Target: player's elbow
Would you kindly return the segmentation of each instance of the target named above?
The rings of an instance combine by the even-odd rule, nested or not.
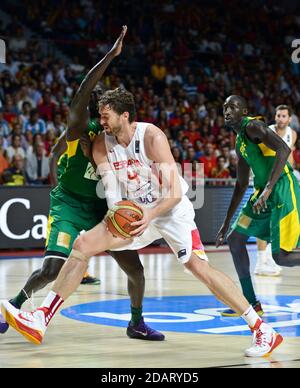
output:
[[[278,158],[279,157],[282,160],[287,161],[291,153],[291,150],[289,146],[285,143],[284,143],[276,153]]]

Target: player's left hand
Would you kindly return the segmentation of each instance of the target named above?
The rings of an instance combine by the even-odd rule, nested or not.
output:
[[[151,209],[143,208],[142,207],[143,213],[144,215],[142,220],[140,221],[134,222],[130,225],[136,227],[136,229],[129,233],[134,237],[138,237],[141,236],[148,227],[151,221],[155,218],[152,212],[151,213]]]
[[[119,56],[122,50],[123,40],[126,34],[127,30],[127,26],[123,24],[121,33],[119,36],[114,45],[110,51],[110,52],[114,57]]]
[[[253,206],[253,210],[255,214],[259,214],[262,212],[266,211],[268,206],[267,203],[267,201],[272,192],[272,189],[268,188],[265,188],[264,190],[256,202],[255,202]]]

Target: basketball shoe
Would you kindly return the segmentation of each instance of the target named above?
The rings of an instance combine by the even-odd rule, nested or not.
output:
[[[230,317],[234,318],[236,317],[240,317],[240,315],[233,310],[231,309],[227,309],[223,311],[219,314],[223,317]],[[254,309],[259,316],[263,316],[264,314],[264,312],[260,302],[258,301],[256,301],[256,303],[252,305]]]
[[[245,351],[245,355],[248,357],[266,357],[270,355],[283,341],[283,337],[279,334],[270,326],[265,323],[261,320],[257,320],[255,326],[251,330],[253,331],[252,346]]]
[[[3,301],[1,305],[1,310],[3,317],[7,323],[31,342],[37,344],[41,344],[46,330],[46,325],[45,314],[43,309],[38,309],[32,312],[25,312],[21,310],[16,308],[8,301]]]
[[[132,325],[131,320],[129,323],[127,329],[127,336],[131,338],[138,339],[154,341],[162,341],[166,338],[165,337],[162,333],[153,329],[144,323],[144,318],[141,318],[141,319],[137,325]]]
[[[99,285],[100,283],[100,279],[97,278],[92,276],[88,273],[85,273],[85,274],[81,282],[81,284],[88,285]]]
[[[9,327],[8,323],[5,320],[3,316],[0,311],[0,334],[2,334],[6,333]],[[14,307],[18,307],[16,305],[10,302]],[[0,303],[1,305],[1,301]]]
[[[9,327],[9,326],[5,320],[1,313],[0,314],[0,334],[2,334],[6,333]]]
[[[281,275],[282,268],[275,263],[273,259],[272,260],[267,260],[267,261],[263,263],[257,262],[256,266],[254,270],[254,274],[258,276],[265,276],[276,277]]]

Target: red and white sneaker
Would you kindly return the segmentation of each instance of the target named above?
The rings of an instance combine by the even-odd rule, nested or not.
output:
[[[25,312],[16,308],[8,301],[3,301],[1,307],[1,311],[4,318],[7,323],[31,342],[35,344],[41,344],[45,333],[46,329],[45,315],[43,309],[38,309],[32,312]]]
[[[270,355],[283,341],[283,337],[279,334],[269,325],[265,323],[261,320],[257,320],[256,325],[252,329],[253,332],[252,345],[249,349],[246,349],[245,354],[248,357],[266,357]]]

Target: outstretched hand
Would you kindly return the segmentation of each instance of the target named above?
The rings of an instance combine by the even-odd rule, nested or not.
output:
[[[123,27],[122,25],[122,30],[120,35],[119,36],[114,45],[110,51],[110,52],[114,57],[119,56],[122,50],[123,40],[126,34],[127,30],[127,26],[125,24]]]

